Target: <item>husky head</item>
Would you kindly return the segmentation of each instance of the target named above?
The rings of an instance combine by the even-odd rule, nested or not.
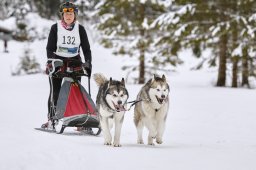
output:
[[[109,106],[112,109],[118,112],[123,111],[125,111],[126,103],[126,102],[128,98],[129,97],[128,92],[125,86],[125,82],[123,77],[121,81],[112,80],[112,78],[110,78],[110,79],[108,82],[108,87],[106,91],[106,95],[105,96],[106,102]]]
[[[152,102],[157,103],[160,105],[164,104],[168,99],[169,90],[169,86],[167,82],[166,81],[165,75],[161,75],[163,76],[161,77],[154,75],[154,77],[149,81],[150,85],[149,92],[150,100],[151,98]]]

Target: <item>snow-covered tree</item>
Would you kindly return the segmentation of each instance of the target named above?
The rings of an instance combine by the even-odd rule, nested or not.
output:
[[[15,7],[18,3],[20,1],[16,0],[1,0],[0,3],[0,19],[5,19],[11,16],[12,15],[13,15],[15,8]]]
[[[159,30],[155,27],[150,27],[154,20],[161,15],[166,9],[161,0],[119,0],[121,1],[104,0],[98,5],[98,9],[97,13],[100,17],[100,20],[97,26],[101,33],[102,38],[101,42],[105,47],[114,49],[114,54],[119,55],[127,55],[131,57],[137,57],[139,64],[135,66],[130,66],[124,67],[124,70],[128,68],[133,71],[137,71],[138,75],[134,81],[141,84],[145,82],[147,74],[152,73],[153,72],[154,60],[156,61],[156,52],[154,46],[155,42],[159,35]]]
[[[79,21],[84,21],[92,23],[95,23],[96,22],[96,18],[95,18],[96,16],[94,15],[96,8],[97,4],[99,4],[100,0],[79,0],[75,1],[75,3],[78,7],[79,9],[78,15],[79,19]]]
[[[30,10],[28,4],[27,5],[26,0],[21,0],[16,6],[14,14],[16,19],[17,30],[16,31],[14,37],[15,35],[16,39],[21,40],[21,41],[28,40],[27,28],[27,24],[30,24],[26,22],[26,16]]]
[[[232,86],[236,87],[239,78],[239,74],[242,74],[242,85],[249,85],[248,78],[250,71],[249,70],[248,63],[253,57],[251,52],[255,51],[255,25],[255,19],[253,15],[256,4],[256,2],[251,0],[239,0],[235,1],[223,0],[209,0],[205,1],[185,0],[174,0],[170,11],[160,16],[157,23],[162,30],[166,33],[163,37],[161,37],[158,44],[160,47],[164,45],[171,46],[176,43],[179,43],[178,47],[185,47],[192,48],[195,56],[200,57],[202,53],[200,52],[207,48],[212,49],[212,57],[206,59],[203,57],[201,65],[197,67],[200,68],[206,60],[210,66],[218,65],[218,78],[216,84],[218,86],[226,86],[226,75],[230,72],[232,72]],[[232,71],[228,68],[233,68]]]
[[[40,65],[36,59],[34,55],[33,57],[32,50],[29,48],[25,48],[24,50],[24,54],[20,59],[20,61],[16,68],[16,70],[12,72],[12,75],[17,76],[17,75],[32,74],[41,73],[42,71]]]
[[[36,10],[39,14],[41,16],[48,19],[56,19],[59,15],[59,7],[62,2],[66,2],[63,0],[31,0],[35,6],[36,8]]]

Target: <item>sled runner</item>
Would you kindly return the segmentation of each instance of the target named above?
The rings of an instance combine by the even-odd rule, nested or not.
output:
[[[94,103],[90,95],[90,78],[87,74],[86,69],[87,67],[86,63],[82,63],[78,60],[73,60],[69,59],[65,65],[62,60],[56,59],[49,59],[47,63],[47,69],[46,71],[50,78],[51,84],[52,87],[52,77],[64,78],[60,91],[56,107],[54,104],[53,97],[53,93],[51,90],[51,104],[49,118],[52,127],[52,131],[59,133],[63,133],[66,127],[80,127],[81,130],[84,131],[89,129],[90,130],[89,134],[95,135],[99,135],[101,131],[99,124],[99,115],[97,111]],[[88,76],[88,87],[89,95],[81,84],[78,78],[84,76]],[[91,129],[96,129],[96,132],[95,132]]]

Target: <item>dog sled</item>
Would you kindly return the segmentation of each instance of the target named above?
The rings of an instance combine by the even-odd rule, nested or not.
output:
[[[62,84],[56,106],[55,105],[53,99],[53,93],[51,89],[50,99],[51,103],[49,117],[53,131],[60,134],[63,133],[66,127],[77,127],[81,129],[90,129],[90,134],[95,135],[99,135],[101,131],[99,120],[99,115],[97,111],[94,103],[91,98],[90,89],[90,78],[86,71],[87,65],[78,60],[74,60],[70,59],[64,64],[62,60],[58,59],[49,59],[47,62],[47,69],[46,71],[49,76],[52,87],[52,78],[54,77],[63,78],[64,80]],[[77,78],[85,76],[88,78],[88,93]],[[38,127],[37,130],[41,130]]]

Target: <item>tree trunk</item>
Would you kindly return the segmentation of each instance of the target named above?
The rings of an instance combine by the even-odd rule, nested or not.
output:
[[[145,57],[143,52],[142,51],[139,59],[140,64],[139,69],[139,78],[138,83],[140,84],[144,84],[145,82]]]
[[[141,40],[140,40],[138,45],[139,45],[140,52],[139,63],[140,61],[139,68],[139,76],[138,83],[140,84],[144,84],[145,82],[145,45],[144,38],[145,32],[144,28],[141,28],[140,31]],[[144,20],[145,14],[145,7],[146,6],[142,5],[140,7],[140,14],[142,18],[141,17],[141,22],[145,21]]]
[[[232,58],[232,85],[233,88],[237,88],[238,86],[238,68],[239,56],[231,56]],[[233,49],[237,48],[238,45],[237,40],[238,35],[237,32],[238,32],[237,29],[237,23],[235,23],[237,22],[233,23],[232,28],[233,26],[232,37],[232,47]],[[236,10],[236,8],[233,9]]]
[[[248,60],[248,53],[247,49],[248,50],[246,46],[243,50],[242,63],[242,86],[247,86],[248,88],[250,87],[249,84],[249,79],[248,81],[249,75]]]
[[[227,34],[223,34],[220,38],[219,49],[220,49],[219,54],[219,61],[218,78],[217,83],[216,85],[220,87],[225,86],[226,80],[226,67],[227,51]]]
[[[238,86],[237,79],[238,81],[238,75],[237,77],[238,73],[238,63],[239,59],[238,56],[234,56],[236,57],[233,57],[232,66],[233,64],[232,73],[232,87],[237,88]]]

